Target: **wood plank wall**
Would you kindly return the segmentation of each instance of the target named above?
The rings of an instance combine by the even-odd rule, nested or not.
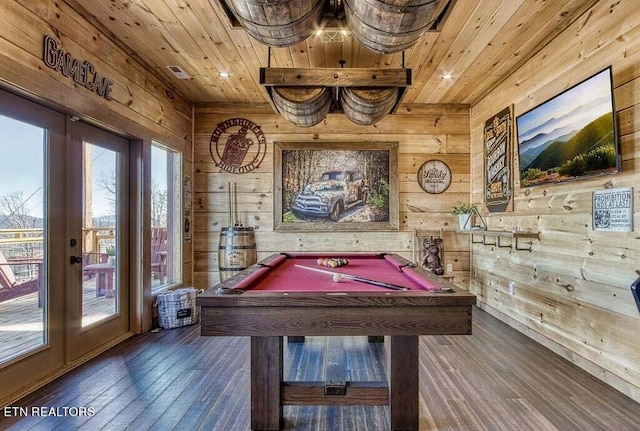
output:
[[[111,40],[109,35],[81,16],[65,3],[47,0],[0,1],[0,85],[9,90],[27,95],[65,113],[69,113],[133,139],[142,140],[148,145],[154,140],[182,153],[184,160],[183,170],[186,175],[192,174],[192,105],[178,94],[171,91],[128,53]],[[49,68],[42,62],[44,35],[50,35],[59,42],[61,49],[80,61],[90,61],[100,73],[114,82],[111,101],[75,84],[73,79]],[[191,246],[187,243],[184,248],[184,282],[190,285],[192,271]]]
[[[540,241],[534,243],[532,253],[479,245],[472,246],[472,276],[471,291],[477,294],[482,307],[640,402],[640,318],[629,289],[640,266],[640,78],[640,2],[630,0],[617,2],[599,2],[488,96],[471,108],[471,163],[472,201],[481,202],[483,186],[483,124],[490,117],[512,103],[516,117],[609,65],[613,66],[616,108],[620,135],[623,173],[594,179],[523,189],[515,182],[514,211],[485,216],[490,228],[510,230],[513,226],[540,233]],[[592,192],[604,189],[607,184],[617,187],[635,187],[634,233],[594,232],[591,227]],[[508,283],[515,281],[515,295],[509,294]]]
[[[450,212],[455,202],[469,200],[469,106],[419,105],[405,106],[398,114],[386,117],[375,126],[358,126],[340,114],[330,114],[324,122],[310,128],[298,128],[274,112],[269,105],[251,107],[234,105],[215,104],[199,106],[195,108],[194,163],[194,285],[202,288],[212,286],[219,281],[217,251],[221,227],[227,226],[225,185],[228,181],[237,182],[239,219],[244,225],[255,227],[258,259],[279,251],[358,251],[395,252],[411,259],[413,255],[413,229],[437,234],[443,228],[445,244],[445,262],[453,265],[453,272],[458,282],[468,280],[469,268],[469,245],[465,238],[460,238],[454,232],[456,220]],[[324,142],[399,142],[399,230],[391,232],[306,232],[286,233],[273,231],[273,143],[281,141],[315,141]],[[267,140],[267,154],[259,168],[249,174],[230,174],[219,169],[214,163],[209,152],[211,135],[218,124],[229,119],[238,117],[247,119],[260,126]],[[424,162],[435,158],[443,160],[452,170],[452,184],[444,194],[430,195],[422,190],[417,181],[417,171]]]

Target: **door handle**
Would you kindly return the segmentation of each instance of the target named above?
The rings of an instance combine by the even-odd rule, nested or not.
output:
[[[81,264],[82,262],[82,257],[78,256],[71,256],[70,259],[70,263],[73,264]]]

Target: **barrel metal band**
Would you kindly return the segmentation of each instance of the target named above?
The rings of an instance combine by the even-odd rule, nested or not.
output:
[[[219,250],[236,250],[240,249],[244,250],[249,249],[255,249],[256,247],[255,245],[247,246],[238,246],[220,245],[219,248]]]

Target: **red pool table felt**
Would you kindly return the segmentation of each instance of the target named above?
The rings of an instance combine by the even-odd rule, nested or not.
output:
[[[241,289],[250,291],[289,292],[365,292],[380,291],[393,292],[393,290],[353,280],[345,279],[334,283],[332,275],[301,268],[296,265],[337,273],[346,274],[406,287],[410,290],[433,291],[440,291],[442,287],[427,279],[413,268],[406,266],[391,255],[372,254],[344,255],[338,254],[329,256],[325,255],[295,254],[284,254],[269,262],[268,266],[263,267],[234,286],[235,289]],[[336,268],[331,268],[317,264],[318,257],[346,257],[350,264]]]

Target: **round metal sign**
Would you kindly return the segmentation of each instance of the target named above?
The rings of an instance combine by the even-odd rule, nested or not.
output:
[[[451,185],[451,172],[447,164],[439,160],[429,160],[422,165],[418,171],[418,182],[423,190],[428,193],[435,194],[439,194],[445,191]]]
[[[265,157],[266,149],[266,140],[259,126],[248,120],[241,118],[233,118],[218,124],[211,137],[210,144],[210,153],[215,164],[224,171],[236,174],[241,174],[250,172],[256,169]]]

